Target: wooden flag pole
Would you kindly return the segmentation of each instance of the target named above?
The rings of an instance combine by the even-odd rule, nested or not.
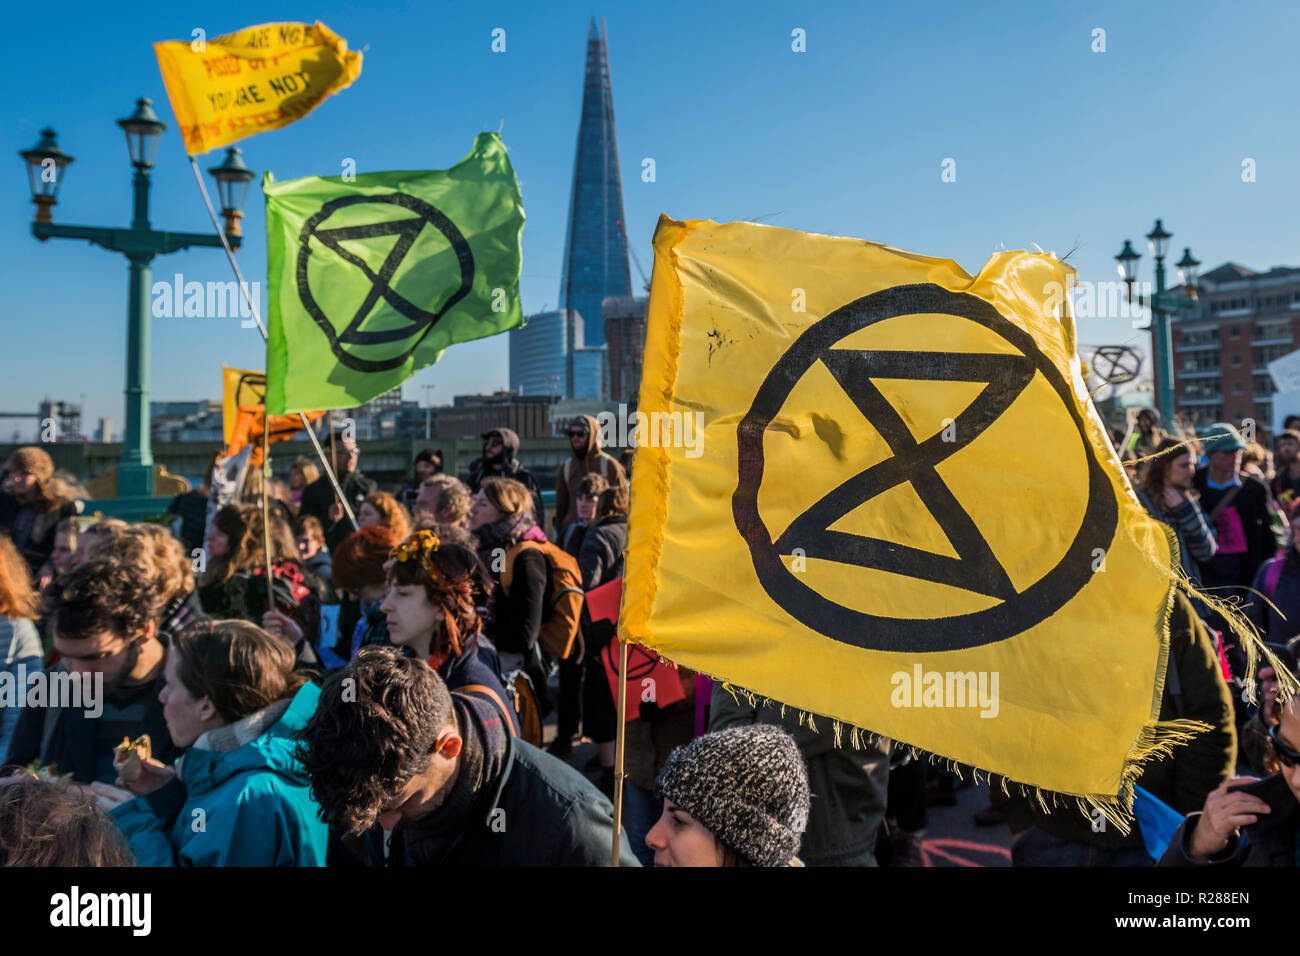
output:
[[[620,862],[621,822],[624,782],[624,761],[626,730],[628,644],[626,640],[620,640],[619,690],[618,697],[618,720],[616,736],[613,844],[612,849],[612,866],[618,867]]]
[[[261,317],[258,304],[254,302],[216,212],[194,158],[190,155],[189,162],[211,220],[239,284],[242,296],[249,309],[264,340],[270,338]],[[358,527],[355,516],[349,504],[345,499],[337,478],[334,474],[331,461],[326,461],[323,449],[314,433],[305,413],[299,412],[299,418],[311,441],[342,506],[354,529]],[[333,452],[333,414],[330,410],[331,448]],[[263,403],[264,418],[267,410]]]
[[[269,419],[263,405],[262,464],[263,478],[262,501],[263,539],[266,570],[266,582],[268,610],[275,611],[269,523],[269,494],[270,472],[269,445]]]

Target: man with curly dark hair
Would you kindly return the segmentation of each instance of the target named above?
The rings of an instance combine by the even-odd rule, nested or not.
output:
[[[154,756],[168,764],[181,752],[170,741],[159,696],[164,683],[164,645],[159,641],[157,621],[161,600],[152,570],[117,553],[106,553],[55,579],[47,593],[45,610],[53,624],[55,648],[61,661],[38,677],[29,675],[28,684],[36,687],[36,680],[49,691],[38,701],[29,692],[7,754],[7,762],[26,765],[34,760],[57,765],[60,774],[71,772],[75,781],[114,783],[113,749],[126,737],[134,739],[143,733],[150,734]],[[67,694],[53,692],[55,688],[70,688],[69,674],[82,688],[80,705]]]
[[[317,711],[302,732],[302,761],[312,779],[312,793],[336,836],[329,865],[384,865],[384,830],[392,830],[386,861],[389,866],[601,866],[610,864],[614,812],[610,802],[575,769],[512,735],[499,703],[480,693],[451,692],[426,662],[404,656],[398,647],[363,647],[352,662],[325,682]],[[620,865],[639,866],[623,834]]]

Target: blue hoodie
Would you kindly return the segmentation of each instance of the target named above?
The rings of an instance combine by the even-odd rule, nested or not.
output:
[[[310,682],[302,686],[291,701],[281,701],[234,724],[205,734],[177,763],[178,776],[157,791],[118,806],[110,814],[128,842],[139,866],[324,866],[329,829],[319,816],[318,805],[310,795],[308,778],[296,756],[297,742],[292,735],[303,728],[316,709],[321,690]],[[199,743],[218,744],[219,749],[204,749]],[[255,733],[252,739],[240,744],[236,741]]]

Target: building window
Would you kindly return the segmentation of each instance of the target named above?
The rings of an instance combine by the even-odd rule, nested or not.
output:
[[[1291,336],[1290,320],[1286,319],[1277,320],[1255,323],[1253,334],[1256,339],[1284,339],[1290,342]]]
[[[1235,354],[1231,356],[1231,366],[1238,369],[1241,365],[1241,356]]]
[[[1231,389],[1232,395],[1237,396],[1244,394],[1244,386],[1239,382],[1234,382]]]
[[[1238,326],[1231,326],[1230,329],[1229,337],[1234,340],[1239,338],[1240,331]]]

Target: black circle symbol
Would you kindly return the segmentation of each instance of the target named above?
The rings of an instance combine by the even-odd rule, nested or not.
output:
[[[398,192],[389,194],[349,196],[329,201],[301,227],[296,276],[300,302],[324,333],[336,358],[347,367],[364,372],[378,372],[398,367],[406,361],[446,312],[470,293],[474,275],[474,261],[470,245],[451,219],[431,204],[408,194]],[[397,270],[426,224],[442,233],[456,256],[460,274],[459,286],[435,313],[416,306],[393,289],[391,283]],[[313,237],[364,273],[371,283],[369,292],[344,329],[339,333],[313,296],[307,276],[311,252],[309,240]],[[339,209],[358,204],[381,204],[396,205],[414,211],[415,217],[328,229],[320,227]],[[360,256],[340,244],[344,241],[390,236],[399,236],[377,274]],[[409,321],[405,327],[363,331],[363,324],[381,299]],[[367,346],[409,340],[409,346],[401,353],[381,359],[366,358],[349,352],[344,346]]]
[[[747,544],[761,585],[772,600],[805,626],[836,641],[870,650],[924,652],[967,649],[1006,640],[1043,621],[1069,602],[1093,576],[1094,551],[1109,547],[1118,523],[1118,505],[1113,487],[1091,445],[1084,422],[1067,381],[1029,335],[982,299],[929,284],[892,287],[848,303],[806,329],[770,370],[738,428],[738,482],[732,501],[735,525]],[[1063,402],[1081,436],[1087,461],[1088,493],[1080,528],[1059,562],[1028,588],[1018,593],[981,532],[934,467],[973,441],[1013,403],[1037,371]],[[758,494],[765,470],[763,436],[792,389],[819,360],[878,431],[895,454],[845,481],[795,519],[775,543],[758,511]],[[999,603],[980,611],[935,618],[895,618],[865,613],[827,599],[786,568],[781,558],[799,548],[805,557],[897,573],[993,596]],[[1019,354],[1000,354],[832,349],[844,337],[886,319],[913,314],[945,314],[975,322],[1007,341]],[[842,516],[882,492],[909,481],[951,542],[957,557],[938,555],[896,543],[828,529]],[[870,380],[876,378],[988,383],[971,404],[955,418],[950,436],[940,432],[918,443],[900,415]]]

